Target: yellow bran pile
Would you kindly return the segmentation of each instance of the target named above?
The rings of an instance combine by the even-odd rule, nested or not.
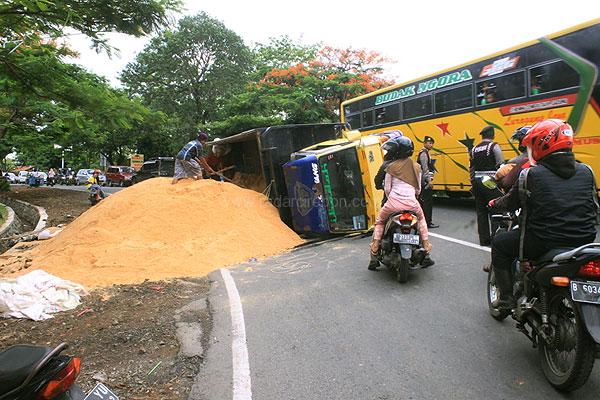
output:
[[[30,267],[19,274],[41,268],[49,273],[89,287],[108,286],[114,284],[140,283],[147,279],[154,280],[205,275],[218,268],[243,262],[253,257],[258,258],[277,254],[302,243],[301,239],[281,221],[277,211],[262,194],[233,185],[212,180],[183,180],[172,186],[170,178],[154,178],[115,193],[84,213],[54,238],[42,243],[27,253],[27,257],[32,259]]]

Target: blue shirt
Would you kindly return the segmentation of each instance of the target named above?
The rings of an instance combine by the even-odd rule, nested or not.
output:
[[[175,158],[182,160],[190,160],[194,158],[198,158],[201,156],[203,147],[201,142],[197,139],[187,143],[180,151]]]

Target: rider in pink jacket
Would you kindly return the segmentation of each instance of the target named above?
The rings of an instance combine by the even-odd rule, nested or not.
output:
[[[428,239],[428,229],[425,217],[417,198],[420,192],[421,172],[420,166],[410,158],[414,150],[414,146],[411,140],[406,137],[396,139],[389,151],[398,151],[398,159],[385,166],[385,173],[384,190],[387,197],[387,201],[380,211],[376,219],[371,250],[371,261],[369,265],[370,270],[375,270],[380,263],[377,258],[386,221],[391,214],[402,211],[413,211],[417,216],[418,220],[419,232],[423,247],[428,253],[432,250],[432,246]]]

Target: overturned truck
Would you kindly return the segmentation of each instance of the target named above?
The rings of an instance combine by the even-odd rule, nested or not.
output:
[[[341,136],[343,124],[335,123],[328,124],[307,124],[274,126],[249,130],[223,139],[219,139],[208,143],[209,146],[219,146],[221,150],[212,152],[211,156],[214,161],[213,168],[217,168],[230,181],[243,187],[264,193],[278,209],[281,218],[287,225],[292,226],[292,218],[289,203],[289,199],[282,166],[289,161],[292,153],[321,142],[331,140]]]

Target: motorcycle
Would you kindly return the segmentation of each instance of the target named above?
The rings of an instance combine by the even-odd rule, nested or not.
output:
[[[392,214],[386,223],[381,243],[381,249],[378,256],[378,260],[389,268],[396,272],[398,282],[403,283],[407,282],[410,270],[415,269],[424,268],[433,264],[420,244],[420,238],[418,233],[417,218],[416,214],[410,211],[404,211]],[[421,263],[421,267],[417,266]]]
[[[528,337],[539,351],[543,373],[551,385],[560,391],[569,392],[581,387],[587,380],[591,372],[600,345],[600,243],[593,243],[573,249],[556,249],[551,251],[534,261],[516,261],[513,266],[514,282],[513,293],[517,306],[511,310],[493,308],[492,304],[498,297],[493,268],[488,274],[487,292],[489,311],[492,317],[500,322],[510,315],[517,323],[517,328]]]
[[[48,347],[28,345],[17,345],[0,352],[0,400],[9,400],[45,399],[77,400],[84,399],[84,393],[75,382],[80,370],[80,358],[60,354],[68,347],[65,342],[53,349]]]
[[[96,205],[98,203],[104,199],[104,194],[101,187],[98,185],[94,184],[89,187],[89,194],[88,198],[92,206]]]

